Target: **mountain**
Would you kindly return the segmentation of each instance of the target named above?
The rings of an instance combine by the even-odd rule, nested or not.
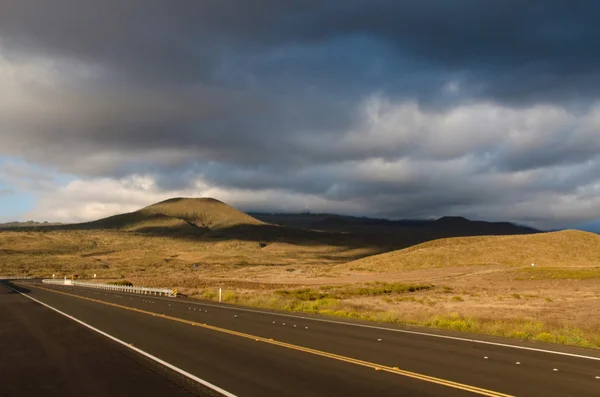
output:
[[[298,246],[327,245],[341,247],[368,247],[374,252],[380,253],[405,248],[428,241],[448,237],[478,236],[485,235],[508,235],[540,233],[536,230],[506,222],[495,222],[473,221],[460,217],[445,217],[435,220],[393,220],[326,214],[274,214],[258,213],[246,214],[214,198],[172,198],[132,212],[113,216],[90,222],[55,226],[47,225],[38,225],[20,228],[20,230],[40,231],[63,230],[109,230],[140,233],[160,237],[170,237],[212,240],[238,240],[260,242],[282,242]]]
[[[538,233],[536,229],[507,222],[497,222],[475,221],[460,217],[443,217],[436,220],[420,219],[409,219],[395,220],[327,214],[315,214],[309,213],[289,214],[250,213],[256,218],[266,222],[287,227],[337,232],[384,234],[396,234],[402,232],[413,232],[419,234],[435,235],[439,237],[448,236],[483,235],[494,235]]]
[[[185,231],[208,231],[219,230],[248,225],[257,226],[264,225],[264,223],[218,200],[211,198],[174,198],[154,204],[131,213],[117,215],[91,222],[71,226],[75,228],[98,229],[118,229],[132,231],[166,230],[171,229]]]
[[[19,221],[0,223],[0,228],[26,227],[43,226],[52,226],[61,225],[61,223],[57,222],[47,222],[49,221],[39,222],[30,220],[30,221],[21,222]]]

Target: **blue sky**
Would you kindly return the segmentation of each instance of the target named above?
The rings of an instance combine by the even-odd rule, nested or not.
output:
[[[34,208],[35,204],[35,197],[33,194],[23,193],[15,193],[8,195],[0,195],[0,220],[5,222],[15,220],[24,220],[23,216]]]
[[[35,204],[35,198],[33,194],[29,193],[21,192],[14,186],[7,184],[0,176],[0,221],[7,221],[12,219],[16,220],[21,218],[23,214],[33,209]],[[0,164],[4,163],[4,159],[0,158]]]
[[[17,157],[11,156],[0,156],[0,220],[5,222],[8,221],[15,221],[32,220],[29,216],[36,207],[37,201],[43,195],[59,189],[75,179],[76,177],[58,173],[49,167],[37,166],[29,163]]]

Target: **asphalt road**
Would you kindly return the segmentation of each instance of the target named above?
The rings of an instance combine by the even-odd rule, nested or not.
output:
[[[196,395],[217,395],[182,378],[160,366],[94,332],[90,331],[65,317],[46,308],[12,291],[0,284],[0,396],[107,396],[161,396],[188,397]]]
[[[246,310],[242,308],[171,298],[161,298],[47,285],[20,283],[27,291],[27,295],[51,306],[238,396],[475,396],[600,396],[600,360],[473,342],[323,321],[284,314]],[[86,340],[104,338],[62,316],[52,332],[58,337],[64,335],[63,329],[78,329],[80,334],[69,336],[65,342],[82,350]],[[129,382],[127,376],[122,376],[120,383],[109,376],[110,365],[87,361],[83,357],[81,362],[99,368],[95,379],[104,381],[98,384],[120,384]],[[20,310],[31,310],[31,321],[43,316],[61,317],[49,309],[31,301]],[[597,352],[562,347],[561,351],[578,355],[598,356]],[[80,382],[84,388],[87,378],[75,375],[70,378],[75,389]],[[136,395],[149,395],[144,391],[156,389],[149,384],[140,388]],[[58,361],[50,355],[44,365],[52,367]],[[138,364],[140,372],[147,371],[148,365]],[[17,355],[12,367],[19,367],[21,362]]]

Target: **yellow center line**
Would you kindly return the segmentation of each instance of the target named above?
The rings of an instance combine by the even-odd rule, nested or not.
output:
[[[42,287],[37,288],[51,292],[68,296],[122,309],[166,319],[173,321],[203,328],[256,341],[263,342],[274,345],[319,356],[325,357],[374,369],[428,382],[462,390],[484,396],[493,397],[515,397],[515,396],[447,380],[400,369],[397,367],[391,367],[323,351],[292,344],[278,341],[268,338],[253,335],[210,325],[154,312],[95,299]]]

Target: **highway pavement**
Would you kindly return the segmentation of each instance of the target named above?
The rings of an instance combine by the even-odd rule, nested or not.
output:
[[[131,351],[112,342],[108,339],[24,297],[0,284],[0,396],[74,396],[160,396],[187,397],[196,395],[205,396],[215,396],[219,394],[191,382]]]
[[[561,347],[551,348],[561,354],[545,350],[549,346],[520,344],[515,347],[505,346],[506,341],[465,335],[410,332],[392,327],[366,326],[354,323],[344,324],[324,318],[256,310],[175,298],[165,298],[19,282],[25,295],[73,317],[169,364],[186,374],[190,374],[237,396],[473,396],[480,395],[496,397],[517,396],[600,396],[600,356],[597,351]],[[116,344],[63,316],[53,333],[60,337],[63,327],[78,329],[81,334],[68,338],[70,345],[83,346],[85,338],[104,338],[104,344]],[[19,295],[20,300],[29,300],[22,310],[30,310],[31,322],[41,316],[62,317],[57,312]],[[168,378],[169,371],[165,369],[156,379]],[[52,358],[48,358],[47,366],[57,365]],[[153,365],[142,365],[138,370],[142,372]],[[106,378],[110,384],[110,375],[101,374],[98,379]],[[73,381],[77,384],[80,377],[75,376]]]

